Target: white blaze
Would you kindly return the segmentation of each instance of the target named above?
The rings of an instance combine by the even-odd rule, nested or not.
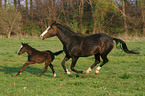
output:
[[[50,28],[50,25],[40,36],[44,37],[42,36],[47,33],[47,32]]]
[[[17,53],[18,54],[21,49],[23,46],[24,45],[22,45]]]

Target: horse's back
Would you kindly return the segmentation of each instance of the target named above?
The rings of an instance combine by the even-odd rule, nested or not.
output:
[[[101,33],[95,33],[97,34],[86,35],[83,40],[81,45],[82,53],[81,51],[82,55],[86,54],[87,55],[91,55],[95,54],[99,52],[103,53],[105,50],[107,53],[111,51],[114,45],[112,37],[108,36],[107,34]]]
[[[96,38],[97,36],[100,42],[101,47],[100,54],[107,54],[112,50],[114,46],[113,39],[112,37],[106,34],[102,33],[98,33],[94,35],[96,35]]]
[[[108,35],[104,33],[98,33],[94,34],[86,35],[83,40],[84,43],[94,43],[98,45],[98,44],[102,44],[106,42],[109,44],[109,43],[112,44],[113,44],[113,38]]]

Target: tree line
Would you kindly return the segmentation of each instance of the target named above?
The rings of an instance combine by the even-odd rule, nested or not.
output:
[[[12,35],[23,36],[38,36],[54,21],[56,21],[64,25],[68,26],[72,30],[78,33],[88,34],[93,33],[103,32],[108,34],[111,35],[122,35],[127,37],[128,36],[145,36],[145,0],[0,0],[0,35],[3,36],[11,37]]]

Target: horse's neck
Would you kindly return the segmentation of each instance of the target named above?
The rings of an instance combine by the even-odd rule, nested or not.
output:
[[[75,38],[73,37],[77,35],[76,34],[72,32],[68,31],[70,30],[62,29],[63,30],[58,29],[58,32],[57,36],[63,44],[68,45],[66,44],[71,43],[72,39],[75,40],[72,38]]]
[[[28,46],[27,50],[27,54],[30,55],[32,55],[34,51],[34,48],[33,48],[29,46]]]

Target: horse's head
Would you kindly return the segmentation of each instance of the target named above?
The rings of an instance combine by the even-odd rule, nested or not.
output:
[[[25,52],[26,52],[27,49],[26,48],[27,44],[26,43],[22,43],[22,42],[20,43],[22,44],[18,52],[16,53],[19,55],[20,55]]]
[[[52,37],[56,35],[56,25],[55,27],[56,22],[56,21],[52,23],[40,36],[43,41],[46,37],[47,38]]]

